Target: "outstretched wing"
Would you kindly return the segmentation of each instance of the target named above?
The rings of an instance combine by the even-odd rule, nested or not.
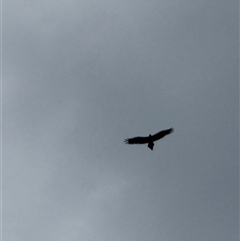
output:
[[[125,142],[124,140],[125,144],[145,144],[149,142],[149,137],[133,137],[135,138],[130,138],[125,140]]]
[[[165,130],[159,132],[152,136],[152,141],[156,141],[173,132],[175,130],[172,128]]]

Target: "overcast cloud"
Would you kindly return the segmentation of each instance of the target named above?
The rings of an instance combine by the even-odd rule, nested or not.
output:
[[[212,0],[121,0],[83,0],[79,1],[47,0],[12,0],[3,2],[3,240],[14,241],[173,241],[238,241],[239,169],[239,105],[238,0]],[[153,152],[145,146],[130,146],[123,143],[125,138],[152,134],[173,127],[175,132],[156,143]]]

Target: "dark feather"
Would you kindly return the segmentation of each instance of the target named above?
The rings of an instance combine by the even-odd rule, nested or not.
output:
[[[158,140],[169,134],[173,132],[175,130],[172,128],[165,130],[159,132],[152,136],[152,140],[153,142]]]
[[[125,140],[125,142],[124,140],[125,144],[145,144],[149,142],[149,137],[133,137],[135,138],[130,138]]]

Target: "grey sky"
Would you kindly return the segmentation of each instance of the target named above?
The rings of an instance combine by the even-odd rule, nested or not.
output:
[[[239,166],[239,69],[238,0],[201,0],[99,1],[90,0],[80,1],[33,1],[3,1],[3,239],[11,241],[56,241],[147,241],[234,241],[238,240]],[[176,131],[172,134],[157,142],[152,152],[145,146],[128,146],[123,143],[125,138],[152,134],[171,127]]]

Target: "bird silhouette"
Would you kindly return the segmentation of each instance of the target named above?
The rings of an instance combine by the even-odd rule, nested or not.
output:
[[[152,136],[151,134],[147,137],[137,137],[126,139],[124,140],[125,144],[148,144],[148,149],[149,147],[152,151],[153,150],[154,144],[154,142],[173,132],[175,130],[172,128],[164,130],[163,130],[159,132]]]

